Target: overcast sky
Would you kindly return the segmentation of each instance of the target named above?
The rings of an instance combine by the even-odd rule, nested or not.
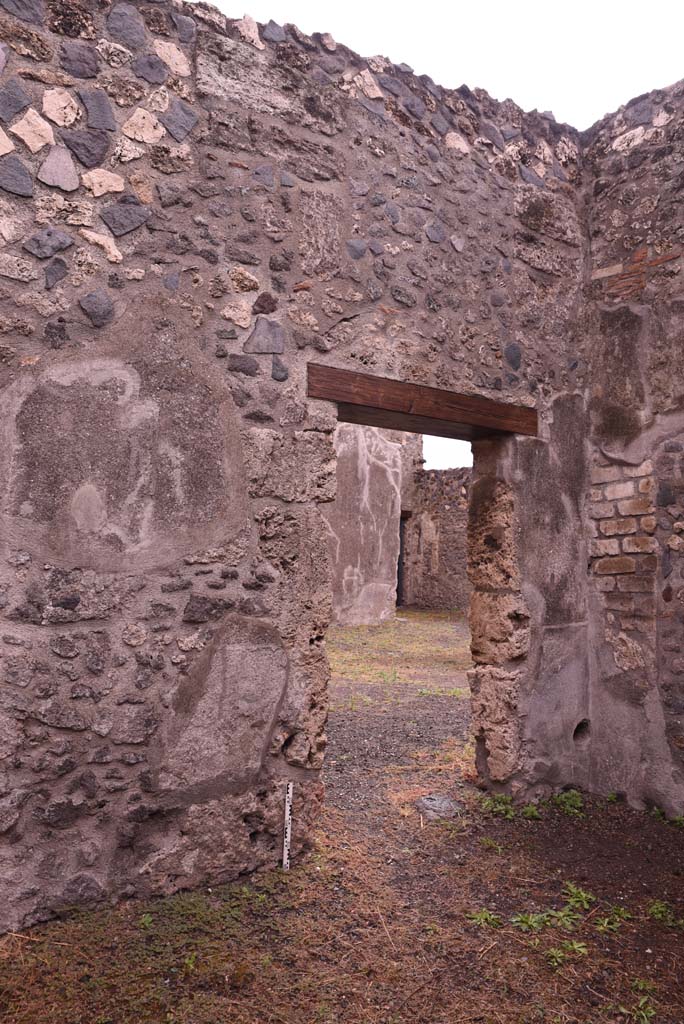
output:
[[[563,4],[544,0],[496,0],[457,2],[389,0],[340,0],[332,4],[300,0],[245,0],[248,6],[239,8],[225,0],[212,0],[228,17],[239,18],[246,12],[260,22],[294,23],[306,33],[325,32],[363,56],[381,55],[410,65],[417,74],[429,74],[436,83],[452,89],[462,84],[484,88],[499,101],[510,97],[525,110],[552,111],[557,119],[582,130],[637,95],[684,79],[684,0],[660,0],[651,4],[629,0],[572,0]],[[425,448],[429,468],[469,464],[470,445],[437,439]]]

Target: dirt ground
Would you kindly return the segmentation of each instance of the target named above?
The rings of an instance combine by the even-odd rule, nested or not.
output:
[[[232,886],[77,915],[0,941],[0,1020],[5,1024],[461,1024],[649,1024],[684,1024],[684,988],[681,976],[684,947],[684,822],[666,822],[658,812],[634,812],[616,800],[592,801],[571,792],[540,808],[514,808],[504,800],[489,801],[476,787],[468,732],[467,629],[457,617],[400,610],[396,620],[382,626],[332,630],[328,640],[333,674],[326,782],[328,803],[313,853],[287,874],[275,871]],[[444,817],[430,817],[435,805]]]

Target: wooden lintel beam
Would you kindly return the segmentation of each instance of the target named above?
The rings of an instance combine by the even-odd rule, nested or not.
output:
[[[308,363],[308,397],[338,402],[338,418],[342,421],[471,440],[502,433],[538,436],[538,421],[536,409],[497,401],[477,395],[466,395],[313,363]]]
[[[393,430],[397,430],[463,440],[474,441],[501,433],[461,423],[447,424],[444,420],[384,410],[368,406],[363,406],[344,403],[338,403],[338,421],[378,427]]]

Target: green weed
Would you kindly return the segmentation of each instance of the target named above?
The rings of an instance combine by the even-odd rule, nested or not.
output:
[[[632,917],[631,913],[624,908],[619,906],[612,906],[607,915],[597,918],[595,924],[597,931],[603,934],[617,932],[624,921]]]
[[[515,818],[515,811],[511,797],[504,794],[493,794],[483,798],[481,802],[482,809],[486,812],[495,816],[502,817],[508,820]]]
[[[572,940],[562,942],[562,948],[570,955],[580,957],[587,956],[589,952],[588,946],[583,942]]]
[[[617,1010],[636,1024],[650,1024],[654,1019],[656,1015],[656,1010],[651,1001],[648,995],[643,995],[631,1009],[621,1006]]]
[[[565,903],[574,910],[588,911],[597,898],[593,895],[570,882],[566,882],[562,891],[562,896]]]
[[[582,920],[581,915],[568,906],[564,906],[560,911],[552,910],[547,911],[551,923],[565,931],[573,931],[577,924]]]
[[[554,969],[558,969],[564,964],[567,959],[567,955],[560,947],[552,947],[544,952],[545,957],[550,967]]]
[[[510,918],[510,921],[513,926],[524,932],[540,931],[551,922],[548,912],[532,913],[517,913]]]
[[[670,925],[675,924],[675,919],[673,909],[668,902],[656,899],[649,903],[647,910],[648,916],[654,920]]]
[[[466,918],[473,923],[481,927],[485,927],[498,928],[502,927],[503,922],[500,916],[486,909],[466,914]]]
[[[582,795],[575,789],[571,789],[552,796],[552,803],[564,813],[570,816],[583,817],[583,809],[584,807]]]
[[[632,991],[648,994],[653,994],[656,989],[655,983],[649,980],[635,978],[631,984]]]

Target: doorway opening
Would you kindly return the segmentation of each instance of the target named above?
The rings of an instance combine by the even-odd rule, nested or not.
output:
[[[362,815],[367,826],[391,814],[397,790],[387,784],[387,776],[399,775],[418,759],[450,769],[439,792],[415,792],[412,796],[443,816],[458,803],[457,787],[475,778],[474,750],[469,738],[470,703],[467,674],[471,664],[468,622],[467,529],[472,457],[469,443],[516,433],[537,436],[536,410],[319,365],[309,364],[309,396],[336,402],[337,499],[320,507],[329,527],[334,578],[333,593],[334,617],[326,638],[331,671],[328,753],[325,774],[329,805]],[[453,453],[443,462],[449,445]]]
[[[441,438],[438,453],[424,435],[340,422],[335,433],[339,498],[321,508],[329,530],[333,563],[333,619],[325,641],[332,674],[329,686],[328,750],[325,771],[328,804],[346,812],[383,819],[392,813],[387,788],[377,776],[398,773],[409,767],[416,755],[427,761],[441,757],[447,766],[455,758],[474,767],[472,746],[469,742],[470,700],[467,672],[471,665],[468,614],[469,587],[466,572],[467,496],[471,470],[470,444]],[[423,793],[423,797],[453,799],[453,778],[444,778],[444,791]]]

